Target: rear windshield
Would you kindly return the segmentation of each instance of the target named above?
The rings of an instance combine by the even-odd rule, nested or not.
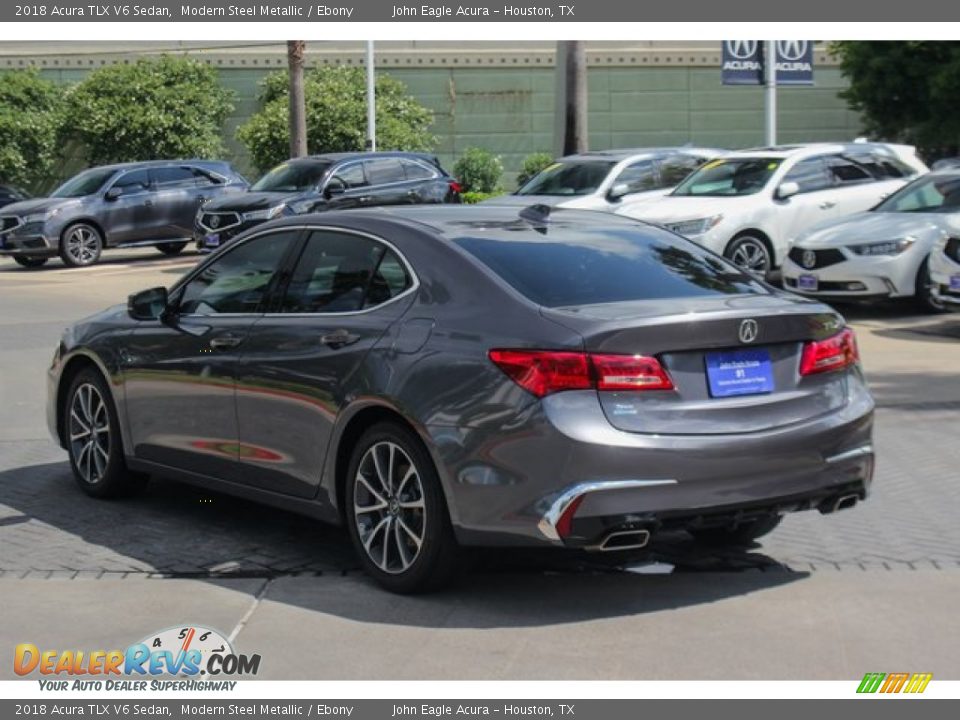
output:
[[[765,287],[723,260],[680,238],[649,228],[613,228],[595,229],[552,225],[548,228],[516,230],[496,236],[472,236],[456,238],[456,243],[487,266],[515,289],[535,303],[552,308],[654,299],[683,298],[717,295],[767,294]]]

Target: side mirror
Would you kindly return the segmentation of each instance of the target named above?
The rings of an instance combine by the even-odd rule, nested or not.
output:
[[[784,182],[778,186],[776,193],[776,198],[782,200],[786,199],[799,193],[800,188],[797,182]]]
[[[607,198],[612,201],[614,200],[618,200],[631,192],[628,183],[617,183],[611,187],[607,194]]]
[[[128,298],[128,313],[133,320],[146,321],[159,319],[167,312],[169,304],[168,290],[164,287],[155,287],[132,294]]]
[[[328,200],[336,196],[342,195],[346,192],[346,188],[340,184],[331,184],[326,187],[323,194],[324,198]]]
[[[108,201],[114,201],[121,197],[123,193],[122,189],[117,187],[112,187],[104,194],[104,199]]]

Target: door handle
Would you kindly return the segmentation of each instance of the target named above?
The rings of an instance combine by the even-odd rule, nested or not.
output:
[[[370,202],[371,198],[368,196],[361,196],[357,198],[357,202],[361,204],[364,204]]]
[[[243,340],[241,336],[227,333],[213,338],[209,342],[210,348],[216,350],[223,350],[235,348],[241,344]]]
[[[825,210],[831,209],[831,208],[835,207],[836,203],[831,201],[825,201],[819,204],[819,208]]]
[[[411,189],[406,193],[408,197],[415,198],[419,197],[420,194],[419,191]]]
[[[340,329],[327,334],[322,335],[320,339],[321,343],[335,349],[357,342],[361,337],[346,330]]]

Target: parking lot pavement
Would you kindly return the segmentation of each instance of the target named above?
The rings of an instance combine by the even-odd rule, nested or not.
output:
[[[579,557],[551,554],[479,554],[460,588],[435,599],[399,599],[372,589],[358,572],[344,534],[307,519],[166,481],[154,481],[141,497],[115,502],[94,502],[75,489],[63,452],[47,436],[43,419],[44,369],[63,326],[143,288],[172,282],[198,259],[194,256],[168,259],[144,253],[76,272],[52,267],[26,272],[0,259],[0,362],[5,371],[0,386],[0,604],[17,620],[0,632],[0,642],[43,629],[58,598],[69,597],[71,609],[57,643],[117,632],[141,632],[136,622],[113,628],[95,613],[127,613],[131,597],[146,597],[146,626],[205,621],[204,602],[176,609],[179,592],[217,604],[225,588],[245,599],[225,616],[208,620],[221,630],[254,608],[240,639],[271,648],[271,632],[299,652],[274,654],[278,678],[307,654],[305,634],[354,643],[360,658],[379,635],[396,643],[365,670],[359,659],[311,666],[315,677],[729,677],[733,666],[745,677],[836,677],[837,670],[855,674],[889,656],[891,665],[940,663],[948,640],[956,647],[955,622],[941,598],[955,596],[960,574],[960,448],[955,439],[960,413],[960,316],[915,316],[900,305],[843,309],[858,332],[863,361],[878,403],[876,437],[878,464],[874,493],[867,503],[830,517],[808,512],[788,517],[776,532],[747,550],[719,552],[700,547],[684,535],[660,540],[648,554],[630,557],[631,568],[614,570]],[[678,649],[661,652],[659,665],[626,638],[663,647],[678,636],[698,644],[698,659]],[[427,648],[420,660],[389,669],[385,663],[403,648]],[[450,665],[462,641],[478,648],[468,665]],[[554,660],[536,665],[532,658],[551,653]],[[574,652],[582,668],[567,672]],[[559,625],[567,645],[554,640]],[[645,573],[674,570],[664,578]]]

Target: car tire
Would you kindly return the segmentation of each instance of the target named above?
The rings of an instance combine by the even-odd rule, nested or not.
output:
[[[396,593],[419,593],[440,589],[454,579],[459,568],[459,552],[437,471],[421,441],[412,431],[398,423],[384,422],[369,428],[354,447],[349,464],[344,496],[344,509],[350,537],[363,569],[382,587]]]
[[[174,256],[180,254],[186,247],[188,243],[186,242],[177,242],[175,243],[167,243],[156,245],[157,249],[163,254],[169,256]]]
[[[45,257],[15,256],[12,259],[19,265],[25,268],[35,268],[43,266],[47,262],[49,258]]]
[[[90,368],[81,371],[73,379],[68,390],[63,409],[64,437],[74,478],[85,493],[93,497],[108,498],[131,494],[142,488],[148,480],[144,474],[129,472],[125,462],[118,418],[107,384],[97,370]]]
[[[711,545],[722,546],[748,545],[753,541],[773,531],[781,523],[782,515],[770,515],[770,516],[742,523],[733,528],[725,527],[712,527],[689,530],[690,534],[698,541]]]
[[[918,269],[915,285],[915,293],[914,300],[917,308],[923,312],[933,314],[942,313],[946,311],[944,304],[934,296],[933,292],[934,284],[931,278],[928,265],[929,258],[925,258]]]
[[[773,259],[770,251],[765,241],[757,235],[750,233],[746,233],[733,238],[727,246],[724,252],[725,257],[739,267],[760,277],[764,277],[773,270]]]
[[[103,248],[103,237],[97,228],[87,223],[79,222],[68,226],[62,233],[59,254],[64,263],[70,267],[85,267],[95,264],[100,258]]]

